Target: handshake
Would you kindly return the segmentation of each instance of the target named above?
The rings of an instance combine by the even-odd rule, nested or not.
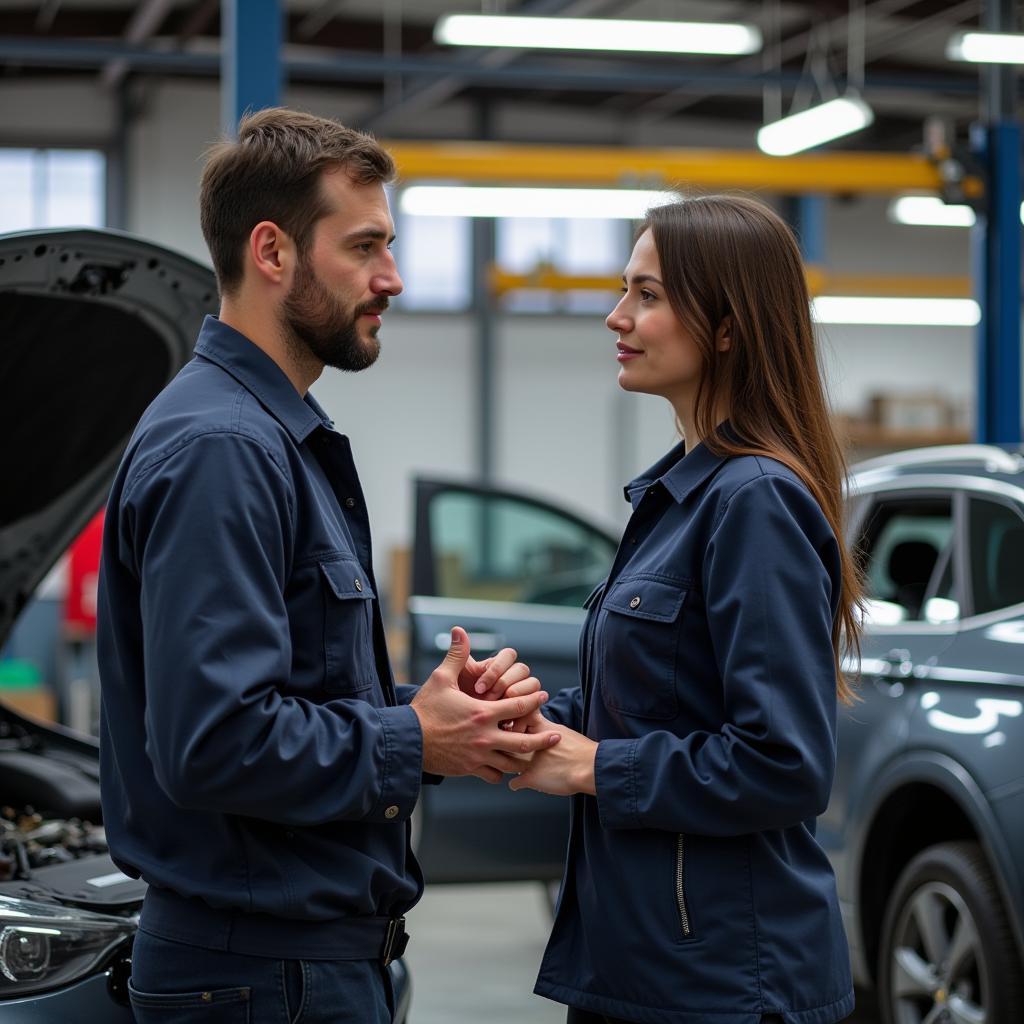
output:
[[[518,662],[515,650],[505,649],[483,662],[472,659],[468,635],[461,627],[453,627],[449,653],[421,687],[411,704],[419,719],[423,738],[423,771],[444,776],[473,775],[497,785],[506,773],[514,776],[509,786],[514,790],[528,788],[557,795],[594,791],[594,766],[597,744],[581,734],[543,718],[539,709],[549,697],[527,666]]]

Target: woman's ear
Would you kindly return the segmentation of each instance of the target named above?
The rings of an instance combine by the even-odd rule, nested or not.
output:
[[[732,336],[733,320],[731,315],[727,315],[723,319],[716,332],[715,339],[716,350],[719,352],[725,352],[730,350],[732,341]]]

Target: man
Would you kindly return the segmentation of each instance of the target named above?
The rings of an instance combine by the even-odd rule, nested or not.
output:
[[[307,391],[326,365],[355,372],[377,358],[381,315],[402,286],[389,246],[394,234],[383,185],[394,177],[393,160],[371,139],[326,119],[274,108],[244,119],[238,141],[213,148],[202,177],[200,218],[221,288],[221,314],[204,322],[193,359],[145,412],[122,460],[108,504],[99,599],[99,652],[103,693],[101,760],[104,814],[112,855],[121,869],[150,883],[133,955],[132,1004],[138,1021],[196,1020],[311,1021],[385,1022],[393,1013],[385,966],[404,946],[404,915],[422,893],[422,876],[408,846],[408,824],[424,775],[476,774],[495,782],[524,755],[558,740],[504,731],[499,724],[532,714],[547,697],[510,650],[483,664],[470,660],[468,637],[456,627],[450,653],[422,687],[395,687],[385,650],[366,512],[349,445]]]

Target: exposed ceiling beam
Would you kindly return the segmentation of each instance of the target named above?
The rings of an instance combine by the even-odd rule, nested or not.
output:
[[[123,36],[126,43],[137,44],[144,42],[157,32],[174,4],[174,0],[146,0],[136,10],[127,24]],[[130,68],[129,62],[122,60],[114,60],[104,67],[100,75],[100,87],[111,91],[118,86]]]
[[[400,98],[377,106],[372,115],[362,121],[360,126],[365,130],[376,131],[399,116],[407,116],[428,107],[439,105],[465,88],[468,81],[466,75],[454,74],[441,78],[419,79],[408,84]],[[615,0],[526,0],[514,13],[525,15],[554,15],[584,17],[620,4]],[[524,53],[523,49],[491,48],[481,51],[459,54],[455,58],[468,69],[477,68],[499,68],[509,65]]]
[[[900,30],[887,29],[881,44],[873,44],[865,58],[868,63],[895,50],[907,36],[944,24],[951,28],[981,10],[981,0],[967,0],[939,13],[914,22]],[[679,113],[711,97],[707,92],[695,94],[691,86],[674,90],[666,95],[630,111],[631,115],[642,117],[645,125],[649,125]],[[845,32],[849,27],[849,16],[845,14],[829,21],[819,23],[810,29],[795,34],[779,44],[776,59],[780,63],[805,55],[816,31]],[[872,30],[870,19],[894,15],[915,4],[918,0],[877,0],[865,5],[868,31]],[[729,61],[728,68],[739,71],[748,71],[764,66],[760,54]]]
[[[768,84],[796,85],[800,79],[799,71],[745,72],[704,65],[662,66],[592,62],[585,67],[537,60],[505,68],[468,67],[448,57],[403,55],[395,59],[361,51],[333,50],[286,46],[284,64],[290,80],[313,82],[378,82],[390,75],[461,76],[476,85],[504,88],[543,89],[558,88],[593,92],[654,91],[691,83],[708,93],[716,89],[739,94],[754,94]],[[218,77],[221,68],[218,52],[172,51],[117,42],[95,42],[91,40],[0,36],[0,60],[30,66],[96,69],[113,60],[124,60],[138,71]],[[867,94],[876,89],[975,95],[980,87],[974,75],[877,71],[864,83]]]

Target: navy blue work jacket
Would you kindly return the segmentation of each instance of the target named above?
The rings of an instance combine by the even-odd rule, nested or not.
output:
[[[121,869],[150,883],[142,925],[166,937],[262,956],[354,959],[378,955],[388,918],[403,914],[422,894],[422,876],[407,844],[407,828],[422,782],[422,737],[416,713],[407,704],[415,689],[393,685],[372,568],[368,518],[348,439],[338,433],[312,397],[301,397],[275,362],[238,332],[208,316],[190,361],[144,413],[121,462],[108,504],[99,591],[98,642],[102,688],[101,777],[104,820],[113,858]]]
[[[682,1024],[760,1024],[763,1015],[779,1014],[786,1024],[832,1024],[852,1012],[853,996],[848,954],[832,869],[815,836],[815,819],[827,806],[834,772],[837,706],[831,631],[840,596],[840,555],[835,536],[817,503],[796,475],[774,460],[749,456],[722,459],[700,444],[688,455],[681,444],[626,490],[634,508],[608,579],[591,596],[580,648],[582,687],[557,694],[544,713],[598,741],[595,796],[575,796],[565,883],[535,991],[564,1003],[625,1020]]]

